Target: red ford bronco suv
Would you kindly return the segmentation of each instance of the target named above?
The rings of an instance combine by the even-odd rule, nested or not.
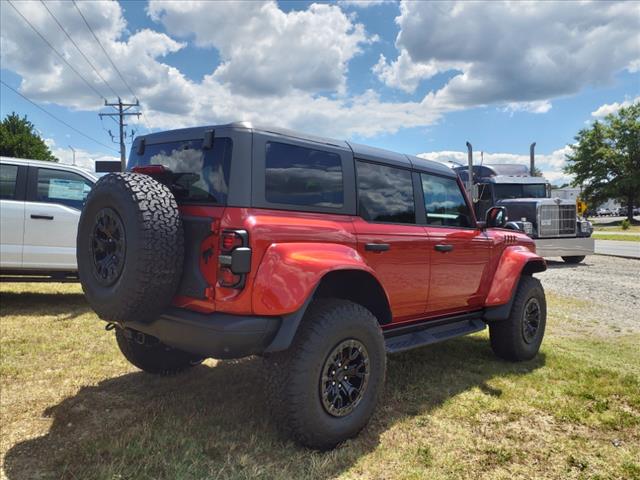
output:
[[[114,328],[119,349],[132,364],[152,374],[176,373],[210,357],[221,359],[260,355],[266,360],[266,383],[277,424],[306,446],[325,450],[356,434],[367,424],[385,383],[386,355],[476,332],[489,326],[491,346],[497,355],[511,361],[529,360],[538,353],[545,329],[546,305],[542,284],[531,275],[546,269],[545,261],[535,253],[534,242],[524,234],[500,228],[507,221],[504,207],[491,208],[485,221],[478,221],[456,173],[440,163],[351,143],[243,123],[176,130],[138,137],[133,144],[127,172],[104,175],[90,192],[80,222],[77,241],[79,275],[89,304]]]

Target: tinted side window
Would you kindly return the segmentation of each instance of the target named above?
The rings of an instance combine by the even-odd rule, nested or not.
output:
[[[16,185],[18,168],[19,167],[15,165],[3,164],[0,167],[0,199],[14,199],[16,192]]]
[[[342,208],[344,201],[343,175],[341,157],[335,153],[288,144],[269,141],[266,146],[265,181],[265,195],[267,202],[273,203],[306,206],[337,208]]]
[[[357,162],[358,195],[359,209],[359,215],[367,221],[398,223],[415,223],[415,212],[414,195],[411,174],[408,170],[362,162]]]
[[[470,213],[461,190],[456,180],[452,178],[445,178],[422,173],[421,176],[428,225],[433,225],[459,227],[472,227],[472,222]]]
[[[85,178],[77,174],[60,170],[42,168],[38,168],[37,181],[36,201],[62,204],[77,209],[82,209],[85,200],[93,185]]]

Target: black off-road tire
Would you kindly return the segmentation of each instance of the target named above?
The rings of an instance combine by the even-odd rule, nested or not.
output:
[[[80,218],[77,237],[77,250],[78,272],[83,290],[90,305],[102,319],[112,322],[125,322],[130,321],[151,322],[169,305],[177,290],[181,278],[184,258],[184,236],[181,218],[176,201],[169,188],[146,175],[134,173],[112,173],[101,178],[90,192]],[[96,232],[104,218],[124,231],[120,259],[112,269],[105,281],[105,268],[97,266],[95,251],[104,252],[103,233],[99,235],[100,241],[96,240]],[[117,234],[110,232],[109,239],[112,243]]]
[[[581,262],[585,259],[585,256],[563,256],[561,257],[565,263],[572,264],[577,264]]]
[[[511,361],[524,361],[533,359],[537,354],[543,339],[546,323],[546,302],[544,290],[539,280],[531,276],[524,275],[520,279],[510,315],[508,319],[493,322],[489,324],[491,346],[495,354],[500,358]],[[537,304],[539,311],[538,323],[534,334],[528,329],[526,315],[528,308],[535,310]]]
[[[278,428],[304,446],[321,450],[327,450],[356,435],[363,429],[373,414],[384,386],[386,371],[386,354],[383,336],[375,316],[368,310],[360,305],[345,300],[331,299],[321,299],[311,304],[289,350],[270,355],[265,358],[268,396],[270,408]],[[360,400],[350,412],[343,416],[334,416],[329,414],[321,399],[322,371],[333,350],[345,341],[355,340],[364,346],[368,355],[369,377]]]
[[[126,330],[116,326],[115,333],[118,346],[126,359],[132,364],[138,368],[150,374],[165,375],[170,375],[178,373],[186,369],[202,362],[202,358],[175,348],[169,347],[153,337],[143,335],[138,338],[135,337],[140,334],[131,330]]]

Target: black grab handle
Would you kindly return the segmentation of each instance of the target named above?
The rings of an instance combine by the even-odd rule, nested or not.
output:
[[[390,245],[386,243],[367,243],[365,246],[365,250],[369,251],[378,252],[388,251],[390,249]]]

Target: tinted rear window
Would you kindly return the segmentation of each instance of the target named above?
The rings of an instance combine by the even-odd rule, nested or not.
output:
[[[213,148],[202,150],[203,139],[147,145],[142,156],[132,152],[128,168],[153,164],[163,165],[173,172],[173,183],[172,190],[178,201],[183,202],[203,202],[223,205],[227,202],[232,146],[231,138],[220,137],[214,139]]]
[[[412,178],[411,173],[407,170],[386,166],[361,162],[357,162],[357,173],[359,212],[360,216],[368,221],[398,223],[415,223],[415,205]]]
[[[336,153],[302,147],[294,145],[275,142],[267,142],[266,147],[265,180],[265,194],[267,202],[292,205],[334,208],[341,208],[344,202],[343,177],[341,157]]]

